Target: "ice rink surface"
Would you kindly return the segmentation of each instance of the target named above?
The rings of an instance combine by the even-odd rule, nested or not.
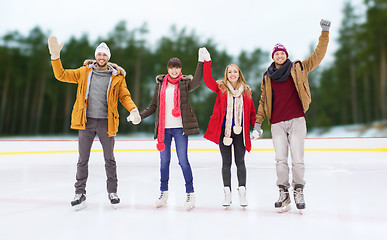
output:
[[[159,154],[155,149],[155,141],[141,140],[116,140],[115,155],[117,163],[119,184],[118,194],[122,202],[116,210],[111,208],[107,197],[103,155],[99,141],[94,142],[89,167],[89,177],[87,187],[87,208],[76,212],[69,205],[74,196],[74,187],[77,158],[77,140],[0,140],[0,240],[24,239],[64,239],[102,239],[106,240],[131,239],[262,239],[341,239],[387,239],[387,208],[385,204],[387,197],[387,138],[333,138],[329,139],[306,139],[305,149],[306,179],[305,193],[306,209],[302,215],[296,210],[292,196],[292,211],[280,214],[275,211],[274,204],[278,197],[278,190],[275,185],[276,179],[274,153],[271,139],[253,140],[253,150],[246,155],[248,208],[244,209],[239,206],[235,164],[232,168],[233,202],[229,209],[222,208],[223,192],[221,173],[221,159],[218,146],[206,140],[189,139],[189,158],[193,170],[196,199],[196,207],[190,212],[184,211],[185,190],[183,177],[174,151],[172,155],[168,205],[157,210],[154,203],[159,194]]]

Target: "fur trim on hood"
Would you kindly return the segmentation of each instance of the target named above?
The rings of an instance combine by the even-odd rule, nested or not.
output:
[[[108,66],[109,66],[115,69],[116,71],[117,69],[120,73],[121,74],[125,77],[126,76],[126,72],[123,68],[118,65],[114,63],[108,62]],[[88,66],[92,64],[95,64],[96,62],[96,60],[90,59],[86,59],[83,64],[83,66]]]
[[[167,74],[160,74],[162,75],[157,75],[155,79],[157,84],[157,82],[162,82],[164,78],[166,75]],[[182,79],[185,80],[192,80],[193,78],[193,76],[191,75],[183,75]]]

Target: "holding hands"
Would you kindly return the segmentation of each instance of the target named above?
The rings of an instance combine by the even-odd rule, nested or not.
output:
[[[253,138],[256,139],[260,138],[262,136],[263,132],[262,128],[260,123],[255,123],[253,132],[252,133]]]
[[[63,41],[60,45],[58,42],[57,38],[54,36],[50,36],[48,40],[48,45],[49,51],[51,55],[51,60],[55,60],[60,58],[60,52],[63,47]]]
[[[322,31],[325,31],[329,32],[329,29],[331,25],[331,21],[330,20],[322,19],[321,18],[320,25],[322,29]]]
[[[140,117],[139,112],[137,108],[135,108],[129,113],[131,114],[127,117],[127,121],[130,122],[131,122],[135,125],[139,124],[141,121],[141,115]]]
[[[199,62],[210,61],[211,61],[210,53],[208,51],[204,46],[203,48],[199,48]]]

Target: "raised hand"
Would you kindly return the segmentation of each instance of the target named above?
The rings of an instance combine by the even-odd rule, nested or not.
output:
[[[63,47],[63,41],[60,45],[58,42],[57,38],[54,36],[50,36],[48,40],[48,46],[52,61],[60,58],[60,52]]]
[[[199,50],[199,55],[201,55],[205,62],[206,61],[211,61],[210,53],[208,51],[205,47],[201,48]]]
[[[322,19],[321,18],[320,25],[322,29],[322,31],[325,31],[329,32],[329,29],[331,25],[331,21],[330,20]]]

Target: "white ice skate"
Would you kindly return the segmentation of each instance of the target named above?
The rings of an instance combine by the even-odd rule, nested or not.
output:
[[[159,208],[163,206],[167,203],[168,197],[168,191],[161,191],[160,197],[156,200],[155,204],[157,208]]]
[[[279,199],[275,203],[275,207],[277,211],[277,212],[281,213],[289,211],[291,209],[290,204],[290,198],[288,190],[283,187],[280,187],[279,190]]]
[[[240,206],[244,208],[248,206],[248,204],[246,194],[246,188],[243,186],[239,187],[238,188],[239,195],[240,201]]]
[[[224,187],[224,191],[225,197],[224,196],[223,206],[227,208],[228,207],[231,205],[232,201],[232,196],[231,192],[230,187],[226,186],[228,187]]]
[[[114,209],[116,209],[118,205],[120,202],[120,200],[117,194],[118,193],[110,193],[109,192],[108,197],[111,203],[111,207]]]
[[[87,207],[86,202],[86,198],[85,194],[75,194],[75,196],[72,202],[71,203],[71,204],[75,211],[78,211],[83,209]]]
[[[184,205],[185,210],[188,211],[192,210],[195,206],[195,197],[194,193],[187,193],[187,197],[186,201]]]

